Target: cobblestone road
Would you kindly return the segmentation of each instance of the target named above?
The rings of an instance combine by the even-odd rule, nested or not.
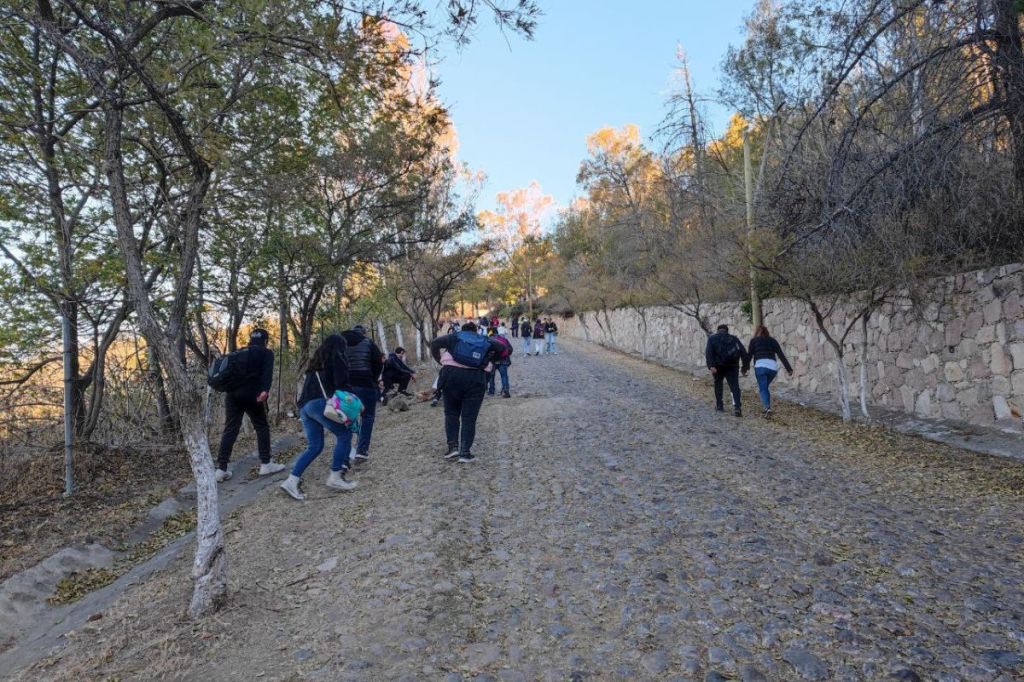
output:
[[[410,413],[384,415],[370,467],[358,475],[359,491],[334,496],[322,486],[326,456],[310,470],[306,504],[268,495],[229,521],[233,598],[228,609],[199,627],[173,617],[185,601],[187,561],[126,597],[86,631],[78,633],[60,659],[34,668],[25,679],[113,675],[126,679],[162,676],[190,679],[517,680],[615,679],[746,680],[1007,680],[1024,678],[1024,576],[1020,562],[1024,533],[1024,503],[1018,491],[992,489],[985,480],[949,485],[941,460],[922,467],[886,466],[884,458],[823,453],[816,439],[784,426],[787,406],[779,407],[782,424],[713,413],[703,386],[688,377],[583,344],[570,343],[559,357],[515,358],[512,400],[487,399],[481,419],[477,464],[447,464],[440,459],[440,410],[417,404]]]

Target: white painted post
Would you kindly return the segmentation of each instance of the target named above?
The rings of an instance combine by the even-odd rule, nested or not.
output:
[[[396,336],[397,342],[397,346],[405,348],[404,338],[400,322],[396,322],[395,325]]]
[[[387,347],[387,343],[386,339],[385,330],[383,323],[379,318],[376,322],[377,332],[378,330],[379,343],[381,350],[386,354],[389,352]]]

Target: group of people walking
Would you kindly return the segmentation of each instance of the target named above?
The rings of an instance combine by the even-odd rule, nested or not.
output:
[[[766,419],[772,416],[770,386],[778,374],[780,361],[790,376],[793,370],[779,343],[771,336],[764,325],[760,326],[746,348],[739,339],[730,333],[727,325],[722,324],[717,327],[716,333],[708,337],[705,352],[706,364],[714,379],[714,392],[717,411],[724,411],[723,396],[723,383],[727,383],[731,392],[735,417],[742,416],[741,394],[739,386],[739,375],[746,376],[753,364],[763,410],[763,415]]]
[[[347,477],[354,466],[369,460],[377,403],[385,404],[395,394],[408,395],[409,383],[417,380],[416,371],[405,362],[406,349],[399,347],[386,357],[360,324],[350,330],[327,336],[310,358],[295,402],[308,445],[293,461],[288,477],[279,487],[296,500],[305,499],[300,485],[305,470],[324,450],[325,431],[335,436],[327,487],[348,492],[358,485]],[[472,463],[477,419],[485,395],[496,395],[496,378],[500,377],[502,398],[511,398],[508,371],[513,350],[508,331],[499,319],[486,319],[486,329],[469,320],[466,324],[451,323],[448,334],[435,338],[430,345],[431,356],[441,367],[435,387],[435,402],[444,400],[445,459]],[[274,355],[268,347],[269,333],[264,329],[253,329],[248,346],[239,355],[240,377],[225,394],[226,416],[215,473],[218,483],[232,478],[228,464],[244,415],[248,415],[256,433],[261,476],[282,472],[286,466],[271,461],[270,434],[266,404],[272,382]],[[358,404],[357,418],[344,422],[338,420],[338,391],[353,405]],[[558,326],[539,322],[543,335],[551,334],[547,352],[555,352],[554,339]]]
[[[528,317],[519,318],[515,316],[512,321],[513,337],[517,335],[522,339],[524,355],[541,355],[542,353],[557,354],[557,345],[558,325],[550,318],[535,318],[532,324]]]

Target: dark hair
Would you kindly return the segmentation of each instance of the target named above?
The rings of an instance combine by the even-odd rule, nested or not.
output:
[[[398,346],[400,347],[396,347],[394,352],[397,354],[404,354],[406,351],[404,347]]]
[[[461,331],[475,332],[478,328],[476,324],[472,321],[468,321],[461,327]]]
[[[257,327],[253,329],[250,333],[249,345],[253,345],[266,347],[269,339],[269,333],[266,329]]]
[[[346,350],[347,344],[344,338],[338,334],[332,334],[325,338],[310,360],[307,372],[311,372],[324,370],[331,364],[335,362],[340,361],[347,365],[347,359]]]
[[[729,328],[728,329],[728,325],[724,324],[721,324],[717,326],[717,331],[723,331],[723,330],[727,332]]]
[[[755,336],[762,337],[769,337],[770,335],[765,325],[760,325],[757,329]]]

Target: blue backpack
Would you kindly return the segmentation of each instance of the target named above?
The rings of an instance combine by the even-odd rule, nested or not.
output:
[[[472,368],[483,368],[486,363],[486,357],[490,347],[490,341],[485,337],[473,332],[457,332],[456,337],[456,342],[450,352],[453,359],[461,365]]]

